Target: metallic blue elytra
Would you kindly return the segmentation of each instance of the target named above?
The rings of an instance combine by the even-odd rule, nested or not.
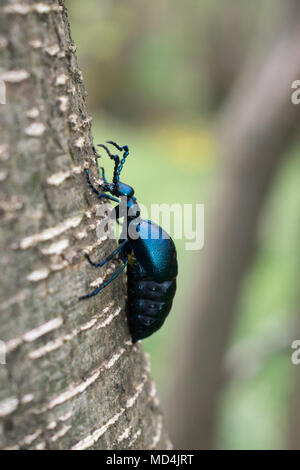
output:
[[[151,276],[157,283],[176,278],[178,270],[175,245],[173,241],[163,229],[155,223],[148,220],[141,220],[139,226],[138,232],[140,236],[137,240],[131,241],[132,248],[134,252],[135,257],[150,277]]]
[[[120,275],[127,265],[128,289],[128,323],[133,342],[140,340],[149,336],[161,327],[171,309],[173,300],[176,290],[176,280],[178,269],[176,250],[173,240],[161,227],[151,221],[140,219],[140,210],[135,197],[133,188],[119,181],[121,171],[129,152],[128,146],[120,146],[114,142],[108,141],[124,154],[122,159],[117,155],[113,155],[105,145],[101,145],[106,151],[109,156],[115,163],[113,180],[112,184],[107,182],[102,168],[103,183],[100,188],[101,192],[96,189],[91,183],[88,170],[86,170],[86,179],[93,192],[100,198],[106,198],[119,203],[115,210],[117,220],[125,215],[119,197],[126,197],[126,207],[127,223],[122,232],[118,248],[99,264],[91,261],[88,255],[86,256],[90,264],[96,268],[101,267],[119,253],[120,257],[124,264],[113,276],[99,286],[92,292],[79,298],[80,301],[96,295]]]

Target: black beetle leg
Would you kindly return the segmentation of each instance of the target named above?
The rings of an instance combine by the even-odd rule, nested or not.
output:
[[[111,278],[104,282],[99,286],[92,292],[79,298],[79,300],[83,300],[91,297],[96,295],[104,288],[108,285],[115,279],[119,276],[126,267],[128,263],[128,259],[127,259],[124,264]]]
[[[109,184],[107,180],[106,180],[104,167],[99,168],[101,169],[102,174],[102,178],[105,184]]]
[[[84,171],[86,172],[86,176],[87,182],[93,192],[100,198],[105,198],[119,203],[120,202],[119,199],[115,198],[116,197],[111,196],[104,192],[105,193],[100,193],[93,185],[90,180],[89,175],[89,170],[87,169]]]
[[[110,254],[106,259],[99,263],[96,263],[92,262],[88,254],[84,254],[87,259],[90,265],[91,265],[96,268],[101,267],[109,261],[120,251],[121,251],[128,241],[129,240],[124,240],[113,253]]]

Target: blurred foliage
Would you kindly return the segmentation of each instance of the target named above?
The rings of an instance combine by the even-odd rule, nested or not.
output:
[[[250,51],[254,48],[260,49],[268,43],[268,33],[281,19],[282,2],[278,0],[221,0],[184,0],[163,0],[151,2],[144,0],[67,0],[73,37],[78,48],[78,55],[88,93],[89,112],[93,117],[93,130],[96,144],[111,139],[130,146],[131,154],[122,173],[122,180],[134,186],[139,202],[149,207],[151,203],[205,203],[205,210],[208,214],[211,209],[210,193],[218,165],[213,127],[215,116],[226,98]],[[267,333],[271,322],[286,321],[293,313],[296,300],[300,219],[299,210],[300,195],[298,177],[300,169],[299,148],[296,148],[280,174],[262,221],[257,258],[247,277],[241,298],[237,325],[232,342],[237,343],[245,338],[260,338]],[[234,378],[224,391],[219,411],[218,448],[278,448],[284,446],[285,432],[287,427],[291,369],[290,350],[273,356],[255,376],[244,380]],[[185,250],[184,241],[176,240],[180,270],[176,298],[172,312],[164,327],[143,344],[151,354],[153,374],[158,382],[162,397],[168,393],[168,380],[175,365],[172,361],[172,352],[193,291],[193,272],[196,263],[201,263],[201,254]],[[112,164],[107,157],[102,158],[108,177]]]
[[[245,57],[245,53],[252,39],[251,30],[257,22],[258,0],[250,2],[243,0],[226,0],[226,9],[220,9],[217,1],[207,0],[199,2],[192,0],[163,0],[151,2],[144,0],[85,0],[84,5],[80,1],[72,0],[68,2],[72,20],[72,35],[80,48],[79,56],[90,98],[89,99],[90,109],[100,108],[104,112],[124,119],[138,121],[150,121],[157,117],[166,119],[175,118],[190,119],[213,110],[220,104]],[[225,53],[224,45],[229,53]]]
[[[300,148],[296,146],[286,160],[286,164],[279,174],[267,207],[264,213],[264,218],[259,237],[259,251],[254,264],[247,277],[240,304],[238,323],[235,334],[234,343],[246,338],[256,341],[267,336],[270,330],[277,326],[283,330],[295,316],[299,297],[299,270],[300,200],[299,182],[300,162]],[[269,360],[261,364],[261,370],[248,381],[233,380],[225,391],[220,412],[221,417],[220,444],[228,448],[249,449],[253,448],[262,449],[283,448],[286,443],[290,405],[292,379],[295,369],[291,362],[291,349],[284,351],[279,349],[278,354],[273,354]],[[251,357],[249,357],[249,369],[251,366]]]

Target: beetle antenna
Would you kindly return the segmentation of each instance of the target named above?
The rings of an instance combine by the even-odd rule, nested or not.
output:
[[[116,173],[114,176],[114,184],[117,185],[119,181],[119,177],[125,163],[125,161],[127,157],[129,154],[129,149],[127,145],[121,146],[112,141],[108,141],[106,142],[116,147],[119,151],[123,152],[123,156],[120,162]]]
[[[113,177],[113,182],[115,186],[117,185],[118,181],[118,168],[120,163],[120,159],[118,155],[113,155],[106,146],[102,144],[98,144],[98,146],[104,148],[107,153],[112,160],[114,160],[115,163]]]
[[[123,151],[123,147],[119,146],[118,144],[113,141],[107,141],[106,143],[112,144],[114,146],[120,151]]]

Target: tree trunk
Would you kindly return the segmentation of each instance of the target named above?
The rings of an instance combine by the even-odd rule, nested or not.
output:
[[[125,275],[111,283],[100,295],[78,303],[78,296],[88,292],[118,268],[119,261],[110,262],[100,272],[88,265],[82,253],[87,252],[95,259],[102,259],[115,248],[117,242],[95,236],[98,220],[95,214],[98,201],[88,188],[83,175],[84,166],[88,164],[96,176],[89,117],[85,105],[85,93],[75,54],[75,46],[71,39],[65,5],[62,0],[27,1],[20,3],[7,0],[0,2],[1,62],[0,78],[6,87],[6,104],[0,104],[1,126],[0,161],[1,199],[0,203],[1,231],[0,239],[1,271],[0,339],[5,346],[7,364],[0,364],[0,448],[24,449],[129,449],[164,449],[170,446],[163,424],[154,383],[149,376],[149,363],[139,344],[133,346],[128,332],[125,310]]]
[[[191,317],[187,320],[188,330],[177,347],[178,354],[176,358],[177,372],[175,384],[176,396],[172,395],[168,405],[169,427],[172,431],[171,436],[177,448],[201,448],[208,449],[214,446],[218,400],[224,375],[223,362],[234,323],[238,298],[246,272],[255,251],[256,235],[263,207],[281,162],[289,147],[297,136],[300,117],[300,107],[291,103],[292,84],[300,75],[300,26],[300,3],[293,0],[288,3],[291,13],[289,23],[259,67],[252,60],[236,86],[222,117],[223,123],[220,140],[221,171],[214,203],[214,211],[210,233],[206,240],[203,256],[197,261],[202,270],[194,277],[198,283]]]

